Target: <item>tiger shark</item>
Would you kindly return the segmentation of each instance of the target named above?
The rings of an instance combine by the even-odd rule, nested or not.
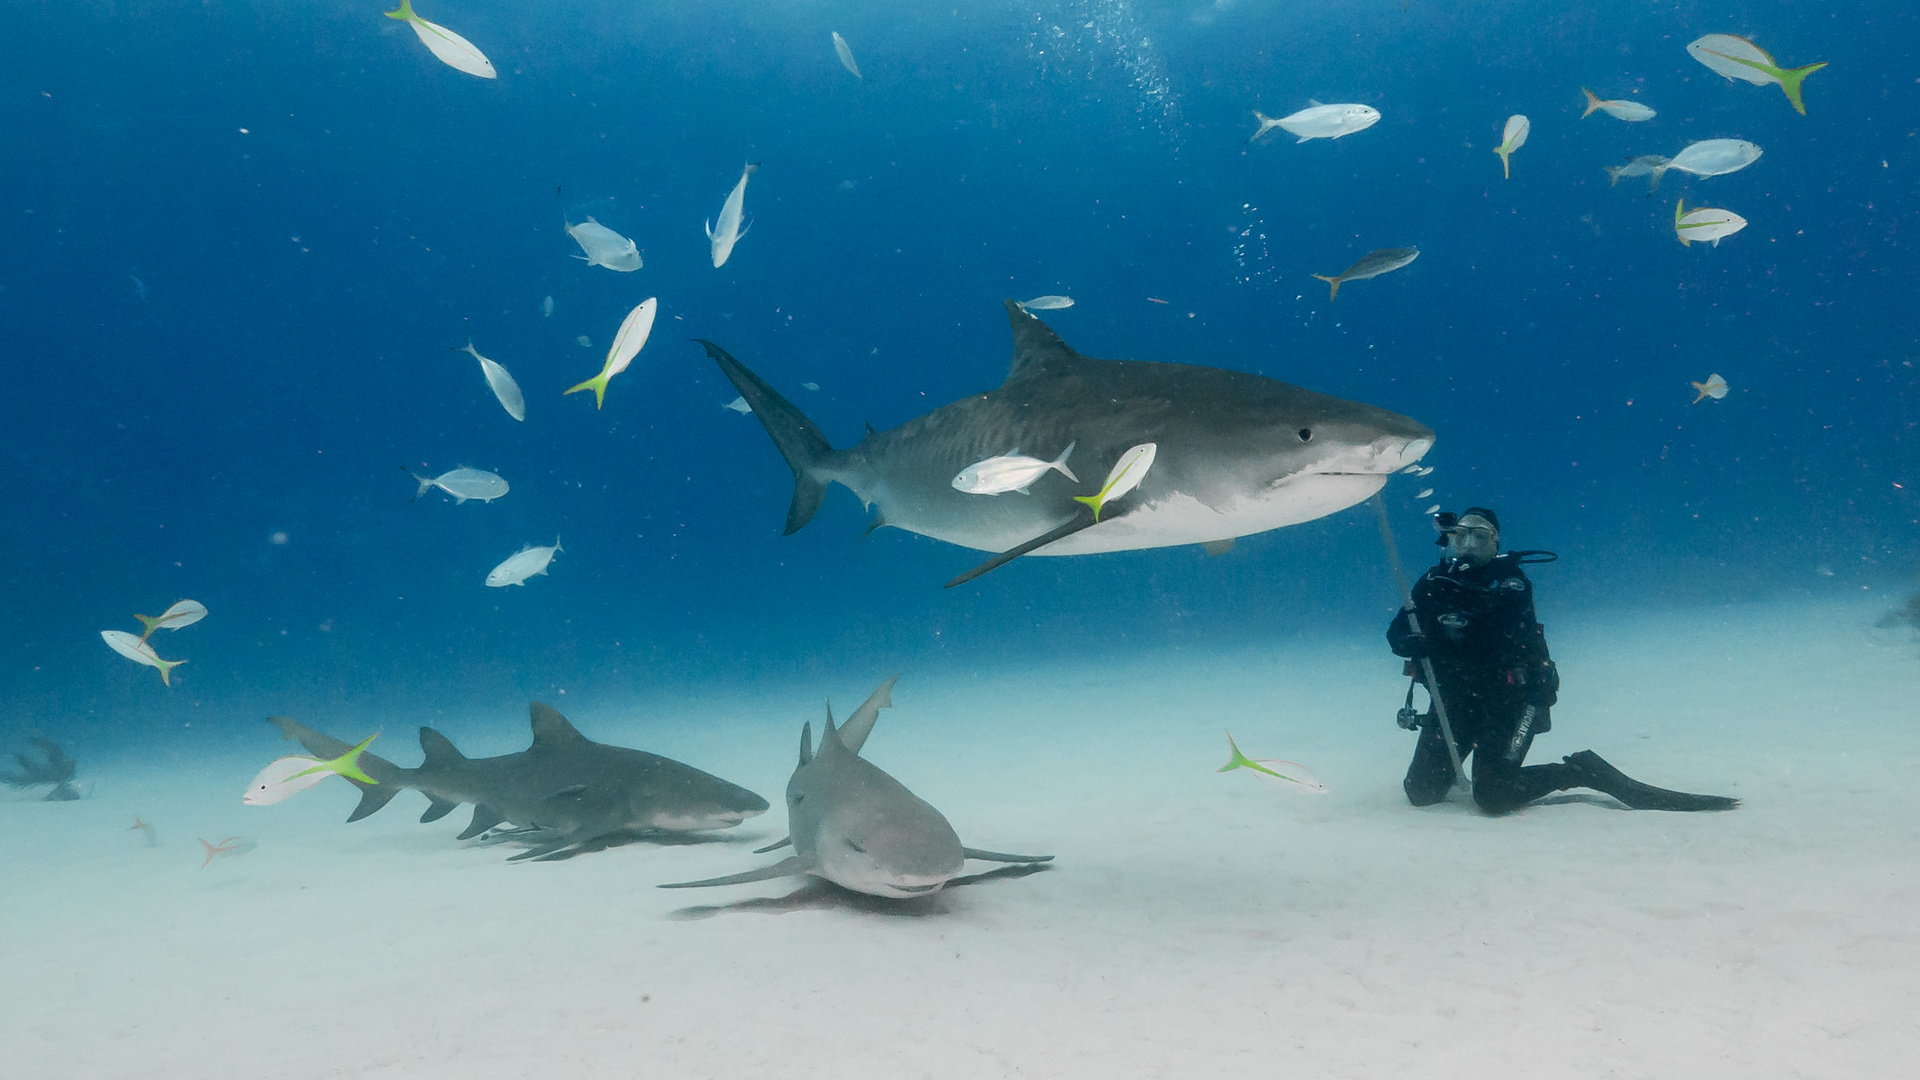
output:
[[[999,556],[948,583],[954,586],[1025,554],[1064,556],[1198,543],[1218,554],[1236,538],[1319,518],[1364,501],[1432,449],[1434,431],[1406,416],[1244,372],[1195,365],[1091,358],[1078,353],[1017,301],[1007,300],[1015,350],[1007,378],[997,389],[961,399],[887,431],[872,430],[853,448],[838,451],[801,411],[721,347],[698,338],[768,432],[796,478],[784,532],[790,535],[812,520],[832,482],[845,486],[876,512],[867,532],[886,525]],[[1049,472],[1023,494],[977,494],[955,489],[954,478],[967,467],[1012,450],[1049,458],[1070,445],[1080,482]],[[1142,482],[1103,512],[1085,500],[1100,488],[1100,479],[1129,449],[1156,443],[1157,455]]]
[[[729,876],[659,886],[678,889],[739,884],[791,876],[814,875],[854,891],[880,897],[905,898],[936,892],[960,874],[965,858],[1020,864],[1048,862],[1054,857],[1005,854],[964,847],[947,818],[891,776],[859,755],[882,707],[890,707],[895,676],[887,680],[836,730],[830,705],[817,752],[813,744],[810,722],[803,726],[798,765],[788,784],[789,837],[756,852],[769,852],[791,844],[795,854],[770,866]]]
[[[437,821],[463,802],[475,804],[472,819],[458,839],[471,839],[506,820],[541,844],[508,860],[564,858],[589,841],[624,831],[683,833],[728,828],[765,811],[769,804],[753,792],[664,756],[590,741],[556,710],[537,702],[531,705],[532,744],[527,751],[488,758],[467,758],[443,734],[424,726],[418,732],[425,759],[418,768],[405,768],[363,751],[358,764],[375,784],[348,778],[361,792],[361,800],[347,821],[357,821],[377,811],[403,789],[418,790],[431,801],[420,822]],[[327,759],[351,749],[347,744],[282,716],[268,720],[311,753]]]

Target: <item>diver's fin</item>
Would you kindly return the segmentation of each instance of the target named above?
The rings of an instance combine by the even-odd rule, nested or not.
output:
[[[445,816],[458,806],[458,802],[441,798],[433,795],[429,795],[430,805],[428,809],[424,811],[419,820],[422,824],[435,821]]]
[[[972,848],[963,848],[963,854],[967,858],[1008,863],[1037,863],[1050,861],[1055,857],[1051,855],[1033,856],[1001,853]]]
[[[460,840],[468,840],[480,835],[501,822],[505,818],[490,806],[476,805],[469,826],[456,838]]]
[[[990,559],[946,583],[944,588],[951,588],[968,582],[1039,548],[1096,524],[1093,515],[1081,514],[1065,524]]]
[[[1589,749],[1570,755],[1563,760],[1578,775],[1572,786],[1588,787],[1602,792],[1637,810],[1692,811],[1713,811],[1734,809],[1739,805],[1739,800],[1731,797],[1686,793],[1655,787],[1631,779]]]
[[[771,844],[753,851],[754,854],[764,854],[788,846],[792,843],[790,836]]]
[[[706,887],[747,883],[784,877],[794,876],[808,872],[812,864],[796,855],[766,867],[733,875],[696,881],[662,884],[657,887],[669,889]]]
[[[826,493],[827,482],[815,476],[817,469],[830,461],[837,453],[821,431],[795,406],[714,342],[695,338],[745,399],[794,473],[795,488],[783,534],[790,535],[806,525],[817,511]]]

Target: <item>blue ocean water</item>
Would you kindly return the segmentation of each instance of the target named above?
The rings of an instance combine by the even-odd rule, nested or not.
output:
[[[859,541],[867,517],[843,489],[802,533],[781,538],[790,474],[756,423],[719,407],[736,393],[689,338],[712,338],[794,399],[839,446],[1000,382],[1010,351],[1002,298],[1066,292],[1077,306],[1043,316],[1082,353],[1240,368],[1406,413],[1437,429],[1434,476],[1387,489],[1408,559],[1427,558],[1424,501],[1499,508],[1510,544],[1562,553],[1541,578],[1541,614],[1908,591],[1915,558],[1915,245],[1920,16],[1907,4],[1663,3],[1622,5],[1186,2],[565,4],[425,0],[419,11],[485,49],[500,77],[486,82],[443,65],[377,3],[180,4],[16,1],[0,8],[0,324],[8,329],[0,423],[6,481],[0,731],[90,743],[159,744],[184,723],[257,734],[266,711],[325,719],[414,707],[516,716],[528,698],[682,692],[767,674],[968,670],[1378,630],[1398,599],[1368,507],[1248,539],[1220,559],[1191,548],[1021,561],[959,590],[939,588],[979,555],[890,529]],[[1788,66],[1830,61],[1806,82],[1804,117],[1776,89],[1726,81],[1687,56],[1686,42],[1713,31],[1749,35]],[[1718,136],[1760,143],[1762,160],[1733,176],[1608,183],[1603,167]],[[213,613],[160,645],[187,660],[169,689],[98,638],[183,596]],[[1252,109],[1283,116],[1315,99],[1376,106],[1378,125],[1338,141],[1252,143]],[[561,390],[595,373],[621,316],[649,295],[661,304],[652,340],[600,409]],[[635,237],[647,265],[632,275],[587,266],[562,229],[563,207]],[[462,465],[499,471],[514,489],[492,505],[420,498],[401,468],[434,473]],[[746,193],[750,232],[716,271],[703,232],[747,160],[761,164]],[[1751,223],[1717,247],[1675,243],[1672,201],[1733,208]],[[1329,298],[1315,279],[1384,246],[1419,246],[1418,262]],[[484,588],[486,570],[522,546],[558,538],[566,550],[525,588]],[[463,352],[469,337],[526,389],[527,421],[509,419]],[[1581,116],[1581,86],[1657,108],[1647,124]],[[1533,133],[1504,181],[1491,150],[1509,113],[1530,115]],[[858,82],[834,58],[830,31],[850,42],[866,77]],[[1724,401],[1689,402],[1710,371],[1733,387]]]

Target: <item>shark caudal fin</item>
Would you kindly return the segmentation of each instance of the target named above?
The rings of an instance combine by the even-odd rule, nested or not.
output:
[[[342,773],[345,778],[361,791],[361,800],[347,820],[351,822],[367,817],[383,807],[402,790],[410,786],[408,779],[412,772],[365,750],[364,745],[353,763],[367,781]],[[320,759],[337,759],[354,751],[354,746],[314,730],[286,717],[269,717],[268,721],[281,731],[285,738],[298,742],[311,754]]]
[[[704,339],[693,339],[701,345],[739,391],[765,429],[794,474],[795,488],[783,534],[790,535],[806,525],[819,509],[827,490],[827,481],[817,475],[819,470],[830,463],[837,453],[820,430],[790,402],[715,343]]]
[[[1815,71],[1828,66],[1828,62],[1821,62],[1794,69],[1777,69],[1773,72],[1790,103],[1802,116],[1807,112],[1802,98],[1802,84],[1805,78]]]

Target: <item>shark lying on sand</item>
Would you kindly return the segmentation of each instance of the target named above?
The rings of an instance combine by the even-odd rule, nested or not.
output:
[[[850,890],[875,896],[905,898],[936,892],[960,874],[965,858],[1011,863],[1041,863],[1054,857],[1005,854],[964,847],[947,819],[894,778],[858,755],[882,707],[889,707],[896,676],[886,681],[836,731],[830,706],[817,753],[813,746],[810,723],[803,726],[798,765],[787,787],[790,836],[755,853],[765,853],[791,844],[796,854],[770,866],[730,876],[659,886],[663,888],[690,888],[738,884],[805,874],[823,878]]]
[[[784,532],[794,533],[814,517],[830,483],[840,482],[877,511],[868,530],[891,526],[999,556],[951,582],[957,585],[1023,554],[1070,555],[1199,543],[1220,551],[1235,538],[1318,518],[1364,501],[1383,487],[1390,475],[1418,461],[1434,444],[1432,429],[1398,414],[1247,373],[1194,365],[1094,359],[1078,354],[1020,304],[1005,302],[1015,341],[1011,370],[1000,388],[962,399],[883,433],[871,429],[857,446],[838,451],[796,407],[716,344],[699,340],[758,417],[796,477]],[[1040,477],[1024,499],[990,498],[955,489],[951,480],[967,466],[1016,447],[1069,446],[1091,485],[1055,473]],[[1074,496],[1092,494],[1098,480],[1128,448],[1151,442],[1159,447],[1155,467],[1138,489],[1098,518]]]
[[[468,759],[443,735],[429,727],[419,729],[425,760],[417,769],[402,768],[371,753],[362,753],[357,764],[376,784],[348,778],[363,794],[348,822],[373,814],[405,787],[422,792],[431,803],[420,819],[424,824],[444,816],[461,803],[474,803],[473,818],[458,839],[471,839],[507,820],[544,843],[509,860],[562,858],[596,838],[623,832],[695,832],[728,828],[765,811],[769,803],[752,792],[680,762],[639,750],[596,743],[584,737],[564,716],[545,704],[531,705],[532,745],[527,751],[488,758]],[[268,720],[314,755],[334,759],[353,747],[281,716]]]
[[[18,773],[0,773],[0,782],[15,788],[23,788],[42,785],[52,785],[51,789],[44,797],[44,801],[71,801],[81,799],[81,793],[70,783],[77,772],[76,763],[56,744],[47,739],[35,737],[31,740],[40,751],[44,760],[37,761],[24,754],[15,753],[14,758],[21,768]]]

